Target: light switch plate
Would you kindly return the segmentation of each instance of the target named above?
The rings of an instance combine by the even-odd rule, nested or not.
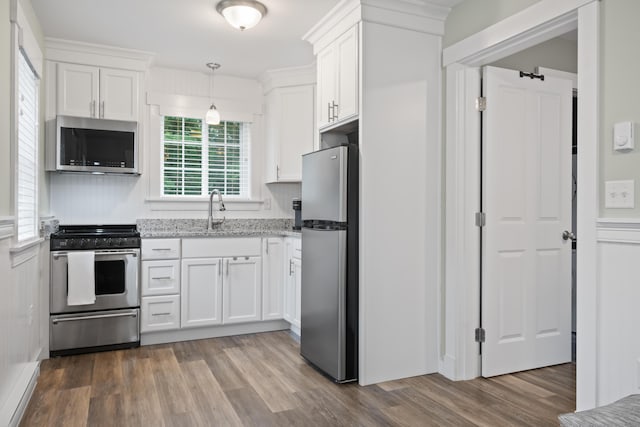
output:
[[[634,187],[634,180],[626,180],[622,181],[605,181],[605,208],[614,208],[631,209],[635,208],[634,195],[635,190]]]
[[[617,151],[628,151],[634,149],[634,123],[630,122],[622,122],[614,124],[613,149]]]

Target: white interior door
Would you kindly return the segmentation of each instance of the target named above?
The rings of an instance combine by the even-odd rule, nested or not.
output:
[[[485,331],[485,341],[482,345],[482,375],[486,377],[568,362],[571,358],[571,240],[563,240],[563,231],[571,229],[571,131],[572,86],[570,81],[551,77],[543,79],[522,77],[518,71],[487,67],[483,71],[483,95],[486,99],[486,109],[483,113],[482,186],[482,208],[486,215],[482,235],[482,326]]]

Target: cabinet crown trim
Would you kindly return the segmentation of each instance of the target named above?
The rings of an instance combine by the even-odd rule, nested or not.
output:
[[[343,0],[332,9],[314,26],[303,36],[303,40],[307,41],[313,45],[315,54],[326,45],[326,39],[330,40],[334,39],[350,27],[361,21],[382,24],[431,34],[444,35],[444,23],[451,9],[448,5],[454,5],[457,1],[449,0],[430,1],[426,0]]]
[[[84,64],[88,64],[96,66],[116,68],[140,71],[146,71],[149,67],[155,55],[154,53],[139,50],[127,49],[97,44],[47,37],[45,40],[45,56],[47,60],[62,62]]]

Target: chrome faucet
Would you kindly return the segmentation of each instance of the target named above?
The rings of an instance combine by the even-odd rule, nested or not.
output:
[[[208,223],[207,230],[210,231],[213,229],[213,225],[218,225],[223,223],[225,219],[224,216],[221,220],[219,219],[214,222],[213,217],[213,211],[212,207],[213,203],[213,196],[217,194],[218,197],[219,211],[225,211],[226,209],[222,197],[221,192],[217,189],[213,189],[210,194],[209,199],[208,219]]]

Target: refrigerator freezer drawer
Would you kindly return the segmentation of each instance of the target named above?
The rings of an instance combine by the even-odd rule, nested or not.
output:
[[[348,147],[340,146],[303,155],[303,176],[301,193],[302,197],[302,220],[319,220],[337,222],[347,222],[347,185]]]
[[[302,279],[301,302],[301,355],[314,365],[338,381],[346,380],[346,312],[346,256],[347,230],[318,230],[302,228]]]
[[[55,352],[59,351],[135,343],[139,342],[139,309],[117,310],[93,312],[74,314],[50,315],[50,351]]]

